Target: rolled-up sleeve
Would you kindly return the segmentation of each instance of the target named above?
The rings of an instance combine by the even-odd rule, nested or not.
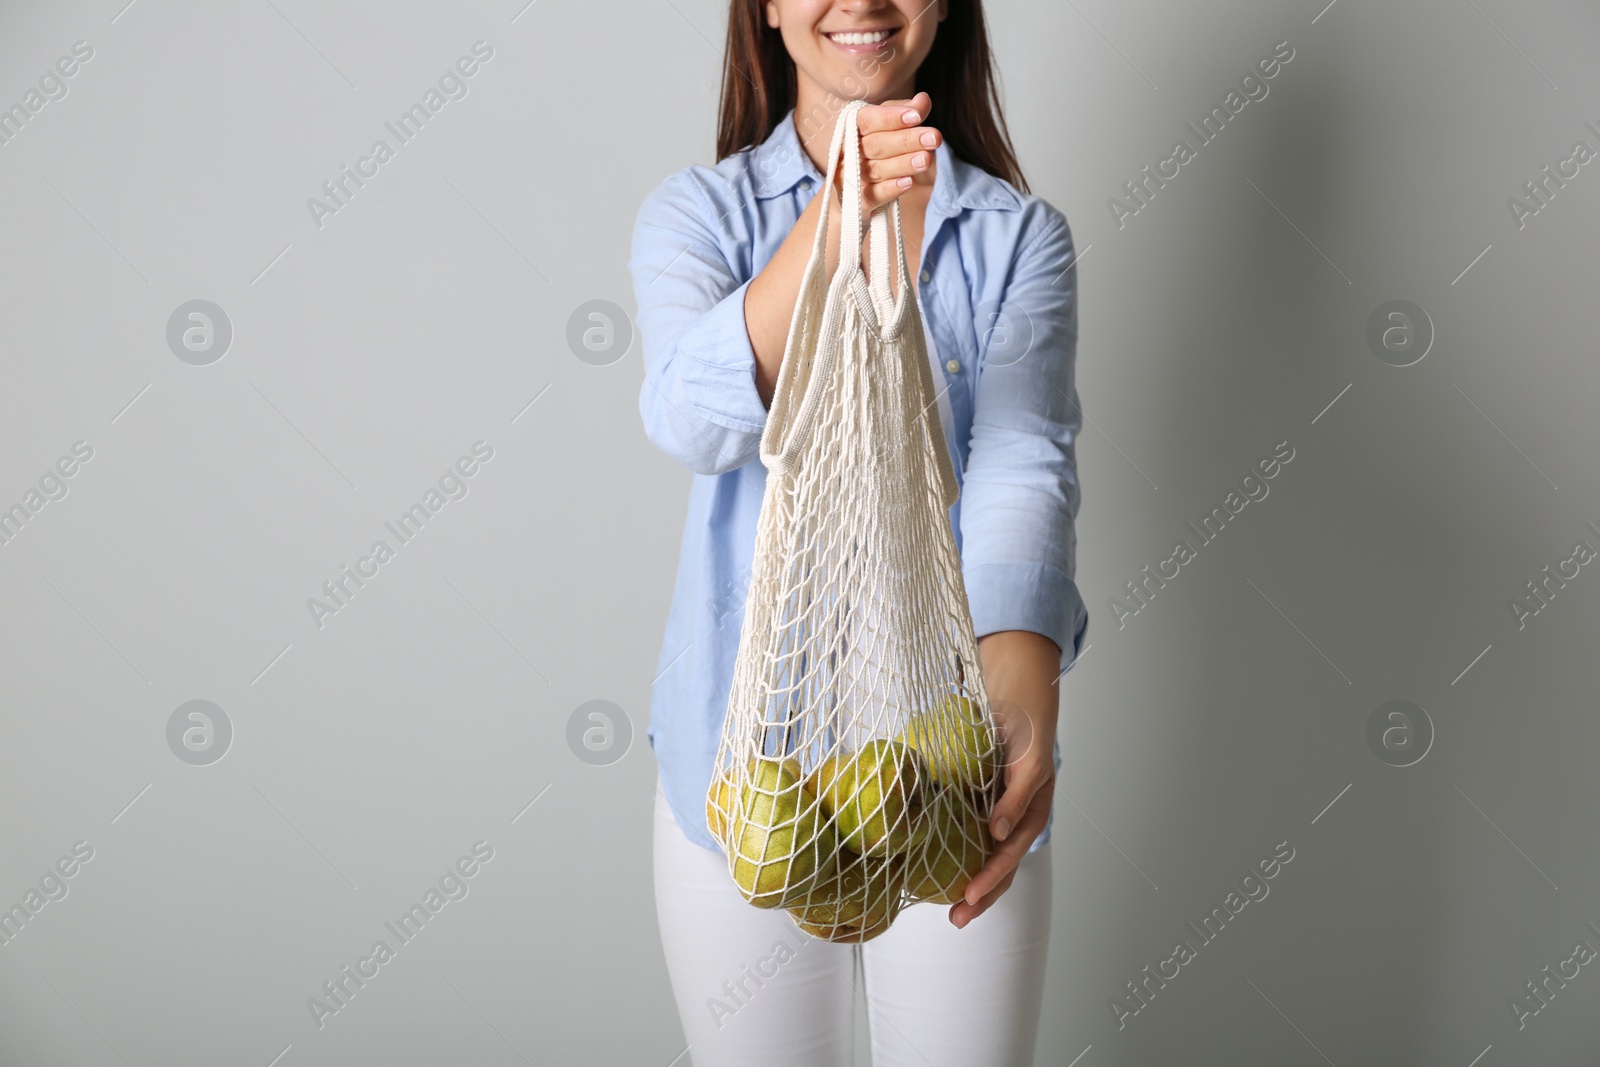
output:
[[[630,261],[645,368],[638,404],[647,436],[660,449],[695,473],[713,475],[737,468],[756,456],[768,413],[755,388],[755,358],[745,323],[743,304],[750,279],[740,280],[730,265],[709,203],[691,173],[681,172],[668,178],[647,196],[636,217]]]
[[[978,324],[986,347],[979,361],[971,439],[960,509],[963,569],[976,635],[1015,629],[1037,632],[1053,639],[1062,650],[1062,670],[1071,668],[1083,646],[1089,621],[1086,607],[1075,580],[1076,546],[1075,522],[1081,500],[1074,447],[1082,424],[1074,372],[1077,324],[1073,242],[1065,218],[1052,208],[1040,212],[1040,220],[1017,259],[992,323]]]

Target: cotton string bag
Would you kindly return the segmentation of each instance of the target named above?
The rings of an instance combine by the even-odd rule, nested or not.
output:
[[[921,315],[907,267],[898,199],[873,211],[869,221],[870,285],[860,266],[862,175],[857,115],[864,100],[843,107],[833,133],[814,245],[802,279],[759,453],[768,473],[756,534],[751,578],[728,704],[707,798],[708,823],[742,895],[756,907],[786,907],[806,934],[831,941],[863,942],[887,929],[904,906],[920,901],[954,904],[994,847],[987,830],[999,781],[998,737],[983,681],[969,605],[949,513],[960,493],[937,409]],[[841,249],[838,268],[823,289],[830,200],[843,148]],[[887,283],[892,230],[898,294]]]

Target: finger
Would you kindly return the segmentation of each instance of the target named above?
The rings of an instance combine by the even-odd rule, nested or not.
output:
[[[1015,870],[1033,842],[1043,830],[1046,820],[1036,817],[1031,809],[1009,838],[997,846],[967,886],[964,896],[969,902],[974,902],[991,891],[993,887]]]
[[[899,129],[863,135],[861,144],[863,157],[868,160],[885,160],[912,155],[921,152],[930,154],[943,141],[942,132],[934,127],[923,125],[905,129]]]
[[[1006,840],[1016,825],[1021,822],[1046,780],[1046,772],[1042,766],[1037,766],[1030,762],[1013,769],[1006,784],[1004,791],[995,804],[990,821],[990,829],[996,840]]]
[[[988,893],[995,884],[1016,867],[1048,822],[1050,793],[1044,789],[1035,794],[1035,798],[1012,833],[994,851],[984,865],[969,883],[964,896],[969,901],[975,901]]]
[[[922,124],[928,113],[928,100],[925,92],[905,102],[890,101],[864,109],[858,116],[858,129],[864,158],[877,160],[912,154],[922,150],[932,151],[942,140],[942,132]],[[899,175],[884,173],[874,177],[880,179]]]
[[[864,211],[868,213],[896,199],[908,191],[919,181],[926,181],[926,178],[913,177],[910,183],[903,186],[899,184],[904,178],[866,184],[863,187]]]
[[[861,171],[864,185],[891,184],[903,177],[911,177],[914,183],[928,183],[933,181],[931,172],[937,145],[943,141],[942,132],[926,129],[921,132],[908,131],[903,145],[896,143],[896,151],[875,158],[863,151],[861,159]],[[835,171],[834,189],[842,189],[845,169],[841,166]],[[930,135],[935,144],[930,147],[920,143],[924,134]]]
[[[992,890],[974,903],[964,900],[951,907],[950,918],[953,925],[962,928],[991,907],[1010,887],[1014,880],[1015,872],[1009,874]]]
[[[858,130],[863,135],[893,130],[901,130],[918,125],[926,118],[931,108],[931,100],[926,91],[916,93],[909,101],[888,101],[883,104],[865,106],[857,115]]]
[[[932,149],[914,147],[913,151],[876,159],[863,159],[862,166],[863,180],[868,183],[892,182],[903,177],[912,177],[914,182],[919,175],[925,175],[932,166],[934,154]]]
[[[1013,874],[1020,863],[1021,856],[1026,850],[1026,845],[1019,849],[1008,843],[992,853],[978,873],[973,877],[964,891],[963,898],[967,903],[976,903]],[[1020,841],[1023,835],[1019,834],[1013,840]]]

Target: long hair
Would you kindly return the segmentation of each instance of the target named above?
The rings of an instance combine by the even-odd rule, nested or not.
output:
[[[1007,181],[1024,194],[1031,192],[1020,169],[998,101],[993,62],[980,0],[948,0],[948,15],[939,25],[931,50],[915,74],[914,91],[928,91],[933,105],[927,121],[939,129],[948,147],[963,160]],[[718,122],[717,161],[764,141],[796,104],[796,71],[779,31],[766,25],[763,0],[730,0]],[[809,132],[799,126],[802,139]]]

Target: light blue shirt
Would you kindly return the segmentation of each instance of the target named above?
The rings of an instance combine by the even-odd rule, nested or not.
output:
[[[629,263],[646,366],[639,409],[650,441],[694,473],[674,590],[652,690],[648,735],[676,821],[692,841],[717,850],[705,821],[705,801],[732,681],[766,472],[758,448],[768,413],[755,388],[755,360],[742,308],[749,281],[767,264],[825,180],[800,145],[791,110],[765,141],[710,166],[692,165],[671,175],[648,194],[637,214]],[[1062,670],[1070,669],[1084,644],[1089,614],[1074,580],[1079,489],[1074,449],[1082,422],[1075,385],[1076,277],[1072,239],[1064,215],[1044,201],[960,159],[941,142],[921,250],[907,249],[927,336],[945,434],[963,490],[950,512],[976,635],[1017,628],[1044,634],[1062,648]]]

